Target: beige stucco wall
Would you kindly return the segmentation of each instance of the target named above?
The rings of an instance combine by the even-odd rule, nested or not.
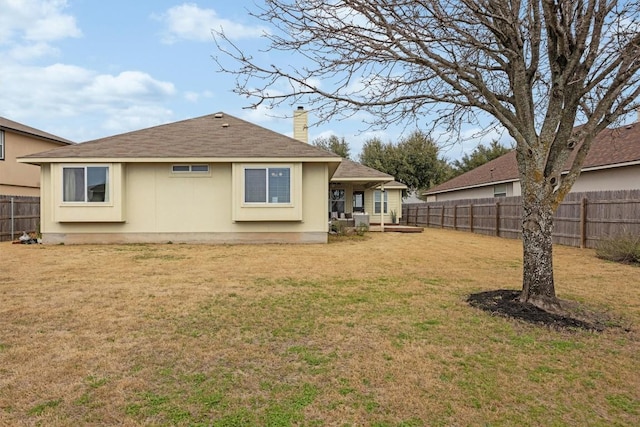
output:
[[[4,130],[5,152],[5,156],[4,160],[0,160],[0,194],[6,195],[27,196],[40,196],[40,168],[34,165],[19,163],[15,160],[19,157],[48,150],[59,147],[64,144],[56,143],[16,133],[6,129]]]
[[[61,200],[61,176],[54,165],[52,173],[48,173],[48,166],[43,171],[43,219],[42,230],[44,243],[135,242],[206,242],[217,243],[256,242],[265,241],[326,242],[328,229],[326,214],[328,187],[328,166],[323,163],[301,163],[296,166],[299,170],[299,177],[296,182],[293,197],[295,207],[280,208],[287,211],[300,209],[300,220],[277,220],[277,208],[271,210],[271,217],[253,221],[234,221],[234,203],[240,203],[242,187],[233,174],[234,166],[230,163],[210,163],[210,174],[175,174],[171,172],[171,164],[138,163],[114,166],[114,194],[118,184],[117,174],[121,173],[121,205],[116,194],[111,195],[112,202],[96,208],[94,213],[79,213],[80,222],[70,221],[70,213],[75,207],[66,206]],[[114,213],[104,213],[101,209],[118,211]],[[121,210],[119,222],[113,220]],[[95,222],[85,221],[93,216]],[[94,206],[89,206],[84,210],[92,210]]]
[[[472,188],[433,195],[427,197],[427,202],[444,201],[465,199],[488,198],[494,197],[494,185],[491,185],[482,187]],[[510,182],[505,184],[508,197],[513,196],[521,196],[521,187],[519,182]]]
[[[601,191],[618,190],[623,190],[640,189],[640,165],[621,167],[616,168],[582,172],[578,179],[572,188],[571,192]]]
[[[385,190],[388,194],[387,213],[383,215],[384,219],[384,223],[388,224],[391,223],[391,212],[395,210],[398,223],[402,215],[402,190],[390,189]],[[370,216],[370,223],[381,223],[381,214],[374,214],[374,189],[369,190],[365,191],[365,210]]]
[[[231,188],[233,188],[231,205],[232,207],[232,221],[299,221],[303,220],[302,206],[303,206],[302,199],[303,192],[301,191],[302,177],[302,163],[297,163],[279,165],[289,167],[291,171],[290,181],[292,198],[289,204],[266,204],[258,206],[244,203],[242,189],[244,186],[244,178],[245,168],[264,167],[268,167],[270,164],[246,163],[234,163],[232,166],[232,177]]]

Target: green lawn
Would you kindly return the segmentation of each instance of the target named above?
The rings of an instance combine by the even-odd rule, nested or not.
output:
[[[558,296],[576,301],[619,319],[603,333],[549,329],[488,314],[465,303],[468,293],[496,289],[518,289],[521,279],[521,242],[428,228],[423,234],[371,233],[366,239],[337,241],[326,245],[252,245],[230,246],[172,245],[74,246],[0,245],[3,266],[0,270],[0,425],[300,426],[631,426],[640,424],[640,268],[597,260],[592,250],[558,247],[554,250]]]

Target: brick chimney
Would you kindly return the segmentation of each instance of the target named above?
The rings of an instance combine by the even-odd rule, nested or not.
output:
[[[294,123],[294,138],[304,143],[308,143],[308,120],[307,113],[302,106],[298,106],[293,115]]]

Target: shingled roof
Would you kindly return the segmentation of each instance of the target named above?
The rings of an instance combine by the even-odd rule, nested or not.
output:
[[[0,130],[8,130],[23,134],[25,134],[48,140],[62,144],[75,144],[71,141],[46,132],[40,130],[2,117],[0,117]]]
[[[205,158],[210,159],[223,158],[307,158],[326,159],[337,162],[341,160],[339,156],[254,124],[221,112],[196,118],[171,123],[55,149],[23,157],[23,159],[32,159],[36,162],[48,162],[60,159],[122,159]]]
[[[631,164],[640,164],[640,123],[636,123],[612,129],[606,129],[598,134],[582,166],[582,171],[587,170],[616,167]],[[468,172],[430,189],[423,194],[428,195],[499,183],[515,181],[519,180],[515,150],[480,166]]]
[[[332,181],[358,180],[362,179],[379,181],[382,182],[391,181],[395,178],[388,174],[347,159],[343,159],[343,160],[332,178]]]
[[[343,159],[331,179],[331,182],[365,182],[365,186],[374,186],[380,184],[384,184],[386,188],[403,189],[408,188],[405,184],[395,181],[393,176],[353,161],[347,159]]]

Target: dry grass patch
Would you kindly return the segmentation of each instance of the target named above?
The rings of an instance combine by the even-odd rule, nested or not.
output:
[[[640,419],[639,340],[640,303],[639,268],[597,260],[593,251],[558,247],[555,256],[559,296],[620,317],[626,328],[610,328],[601,333],[548,329],[488,314],[466,304],[468,294],[487,290],[519,288],[521,279],[521,242],[428,228],[423,234],[374,233],[363,239],[334,240],[328,245],[195,246],[191,245],[58,246],[0,245],[3,263],[0,273],[0,425],[276,425],[334,426],[339,425],[413,426],[428,425],[636,425]]]

